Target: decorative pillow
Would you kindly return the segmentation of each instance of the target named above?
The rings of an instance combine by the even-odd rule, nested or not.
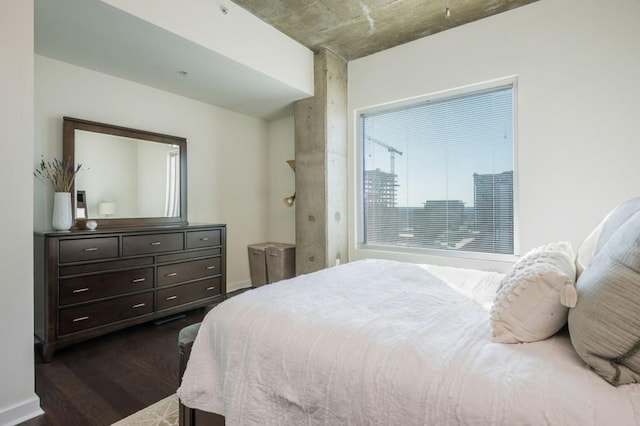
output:
[[[505,276],[496,295],[491,311],[490,319],[492,328],[493,342],[504,343],[519,343],[539,341],[552,336],[566,324],[569,309],[561,304],[561,293],[566,285],[573,291],[576,273],[573,252],[569,242],[557,242],[542,246],[527,253],[516,263],[510,273]]]
[[[577,285],[578,303],[569,313],[569,330],[572,343],[580,357],[592,367],[594,371],[615,386],[622,384],[636,383],[640,382],[640,214],[638,211],[619,227],[608,239],[602,248],[596,252],[591,262],[578,279]]]
[[[586,238],[579,247],[576,259],[577,276],[579,276],[590,263],[597,251],[601,249],[615,231],[634,214],[640,210],[640,197],[636,197],[620,204],[613,209]]]

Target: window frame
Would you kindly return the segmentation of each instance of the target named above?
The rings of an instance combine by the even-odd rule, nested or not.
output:
[[[355,135],[356,174],[355,181],[356,186],[355,225],[355,250],[370,250],[376,252],[401,253],[440,257],[463,258],[494,261],[511,261],[520,254],[519,221],[519,183],[518,102],[518,79],[516,75],[468,85],[452,89],[440,91],[405,99],[359,109],[355,111],[356,130]],[[364,180],[364,163],[365,143],[363,131],[364,118],[369,115],[406,109],[417,105],[496,90],[505,87],[512,87],[513,126],[513,254],[507,254],[438,249],[432,248],[402,247],[398,246],[373,244],[364,242],[365,235]]]

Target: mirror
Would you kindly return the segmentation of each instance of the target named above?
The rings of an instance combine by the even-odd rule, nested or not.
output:
[[[77,223],[89,219],[96,220],[99,227],[151,225],[178,225],[187,223],[186,150],[186,139],[177,137],[72,118],[64,116],[63,135],[63,156],[76,164],[82,164],[82,169],[76,177],[74,190],[74,218]]]

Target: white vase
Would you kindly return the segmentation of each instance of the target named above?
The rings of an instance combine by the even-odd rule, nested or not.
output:
[[[71,194],[68,192],[55,192],[53,206],[52,225],[55,230],[59,230],[61,231],[71,229],[72,223]]]

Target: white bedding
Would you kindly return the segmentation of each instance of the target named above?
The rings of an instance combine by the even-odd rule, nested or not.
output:
[[[228,425],[545,425],[640,425],[640,385],[613,387],[587,368],[574,351],[567,336],[562,334],[541,342],[514,345],[491,343],[488,311],[502,275],[478,271],[366,259],[245,292],[215,307],[203,321],[178,393],[185,406],[223,414]]]

